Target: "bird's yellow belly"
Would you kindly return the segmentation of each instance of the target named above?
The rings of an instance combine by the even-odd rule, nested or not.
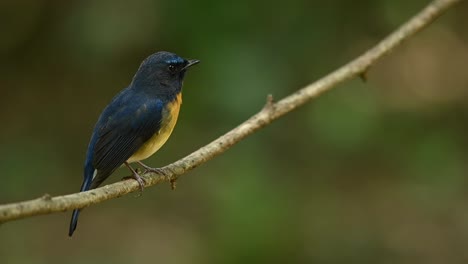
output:
[[[160,130],[151,137],[148,141],[144,143],[142,147],[133,154],[133,155],[126,161],[130,163],[146,159],[152,155],[156,152],[163,146],[170,136],[174,128],[178,118],[180,107],[182,100],[181,93],[179,93],[174,101],[168,104],[165,110],[163,110],[162,117],[162,121]]]

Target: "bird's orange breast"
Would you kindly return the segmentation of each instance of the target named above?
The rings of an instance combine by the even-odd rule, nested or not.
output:
[[[170,136],[176,124],[178,118],[180,107],[182,103],[182,93],[179,93],[173,101],[167,104],[162,113],[162,120],[160,129],[131,156],[127,161],[129,163],[143,160],[149,157],[159,150],[163,146]]]

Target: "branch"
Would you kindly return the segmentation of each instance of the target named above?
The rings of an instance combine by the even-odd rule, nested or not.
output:
[[[378,60],[398,46],[404,41],[428,25],[450,7],[462,0],[435,0],[402,26],[379,43],[359,57],[319,80],[303,88],[279,101],[274,103],[271,96],[268,97],[265,107],[259,112],[237,127],[212,142],[189,155],[163,168],[167,175],[163,176],[152,173],[142,175],[146,182],[146,187],[165,182],[175,183],[178,177],[226,151],[236,143],[282,116],[303,105],[307,102],[343,82],[357,76],[365,76],[368,69]],[[125,180],[85,192],[53,197],[47,194],[40,198],[22,202],[0,205],[0,223],[28,217],[86,207],[100,202],[119,197],[139,189],[138,183],[133,180]]]

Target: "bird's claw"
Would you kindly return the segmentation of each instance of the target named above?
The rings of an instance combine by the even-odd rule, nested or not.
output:
[[[139,185],[140,191],[138,196],[141,196],[146,183],[146,182],[142,177],[137,174],[132,174],[132,176],[127,176],[122,178],[122,180],[128,180],[133,179],[137,181]]]
[[[139,195],[137,196],[141,196],[145,185],[145,180],[139,175],[138,170],[136,172],[128,163],[128,162],[123,163],[129,168],[132,173],[132,178],[136,180],[138,182],[140,189]]]
[[[140,189],[139,197],[142,194],[144,187],[146,183],[144,179],[140,176],[137,174],[135,174],[134,173],[133,178],[138,182]]]

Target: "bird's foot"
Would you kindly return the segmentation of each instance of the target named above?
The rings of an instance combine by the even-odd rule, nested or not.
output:
[[[145,169],[145,172],[143,173],[149,172],[153,172],[163,176],[167,176],[167,174],[163,169],[159,168],[153,168],[146,165],[140,161],[136,162]]]
[[[139,175],[137,171],[136,171],[126,162],[125,161],[125,165],[129,168],[132,173],[132,174],[131,178],[135,179],[138,183],[140,188],[140,191],[138,196],[141,196],[142,193],[145,185],[146,183],[144,179]],[[129,178],[131,177],[127,177],[125,178]]]
[[[134,179],[138,182],[140,189],[139,197],[142,194],[144,187],[146,183],[144,179],[140,176],[139,175],[138,173],[134,173],[133,176]]]
[[[122,178],[122,180],[128,180],[133,179],[137,181],[139,185],[140,189],[138,197],[139,195],[140,197],[142,193],[146,182],[142,177],[137,174],[132,174],[132,176],[127,176]]]

